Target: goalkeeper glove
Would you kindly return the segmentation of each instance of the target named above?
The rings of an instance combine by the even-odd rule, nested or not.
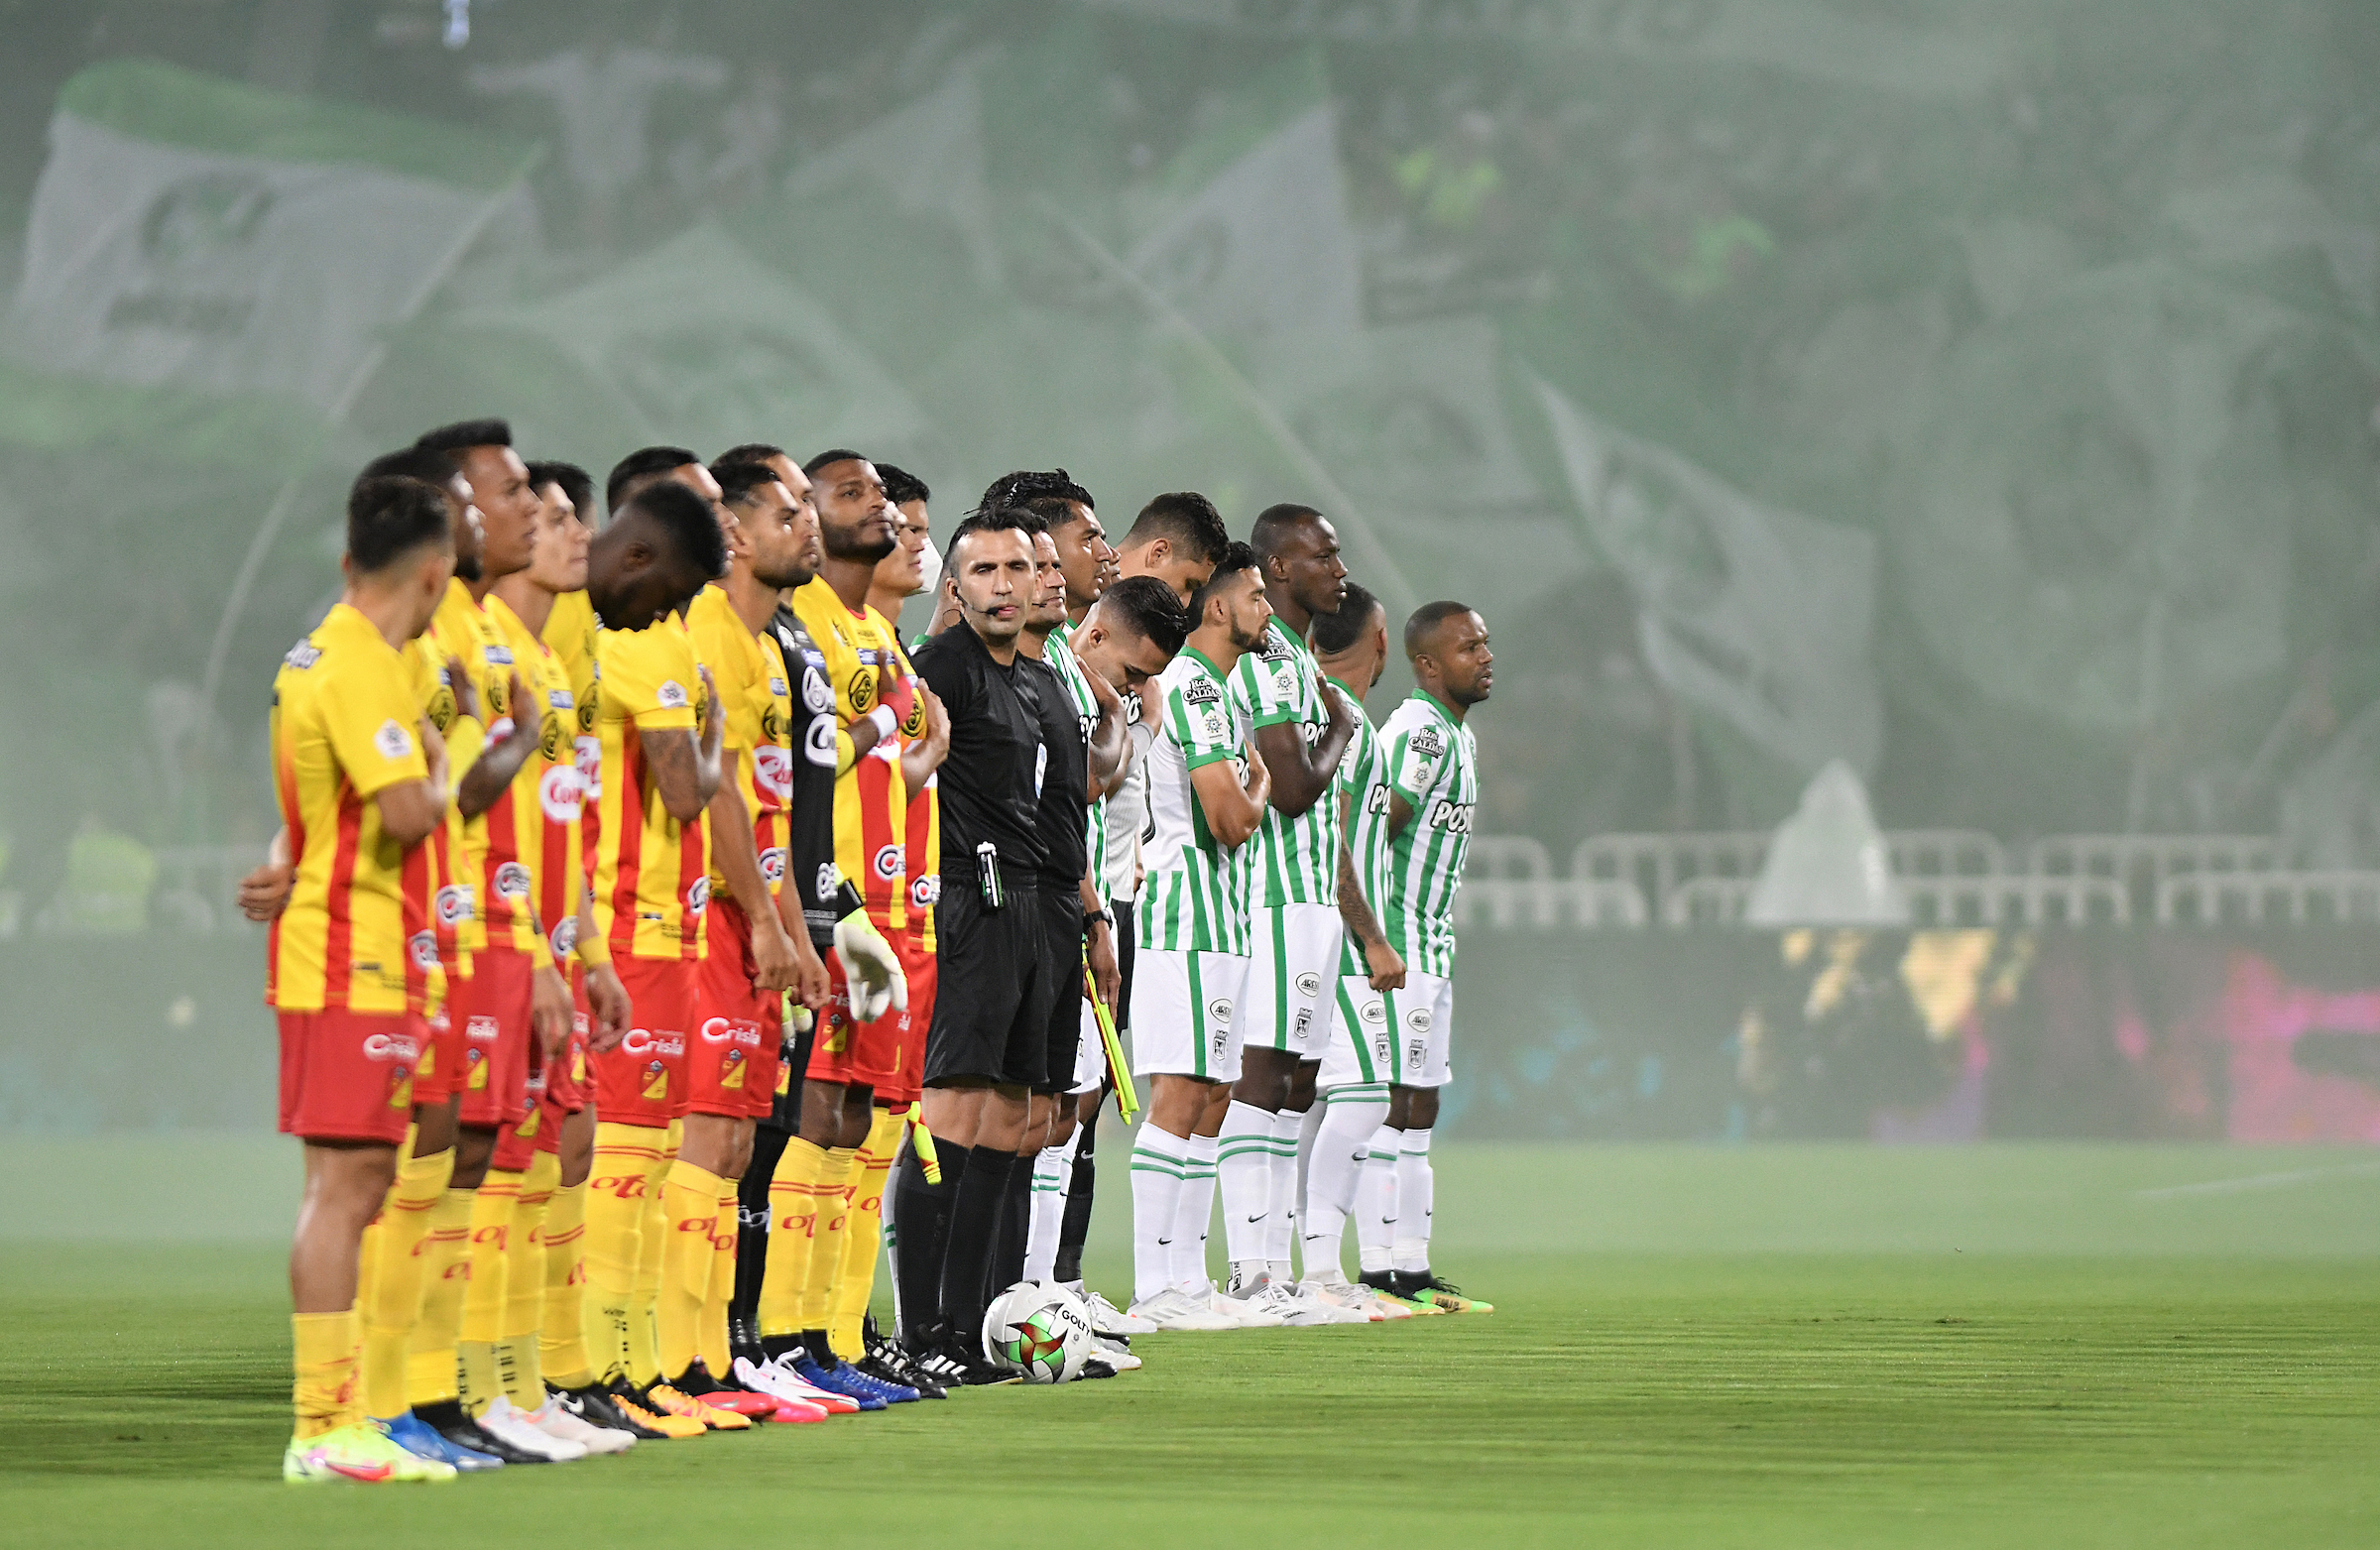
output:
[[[844,966],[851,999],[851,1014],[855,1022],[872,1022],[888,1013],[907,1010],[906,979],[894,950],[865,913],[858,892],[847,882],[841,882],[837,891],[837,904],[842,913],[834,928],[834,947]]]

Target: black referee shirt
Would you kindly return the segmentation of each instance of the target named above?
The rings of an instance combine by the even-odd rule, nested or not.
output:
[[[1019,682],[1029,685],[1040,715],[1042,743],[1050,751],[1038,803],[1039,829],[1044,853],[1037,880],[1045,888],[1075,893],[1087,867],[1086,833],[1089,807],[1087,754],[1081,720],[1073,696],[1055,669],[1045,662],[1018,656]]]
[[[823,886],[834,859],[833,821],[837,735],[834,693],[827,679],[825,659],[792,610],[780,603],[772,620],[772,630],[788,673],[794,723],[789,731],[791,787],[788,798],[787,847],[788,883],[796,889],[811,941],[821,948],[831,944],[836,916],[833,889]]]
[[[977,847],[987,840],[996,845],[1004,874],[1012,886],[1031,886],[1046,860],[1037,817],[1039,790],[1054,753],[1043,744],[1040,704],[1026,672],[1043,669],[1021,656],[1007,667],[995,660],[977,633],[962,621],[928,640],[912,654],[914,668],[944,705],[952,726],[949,752],[938,773],[944,888],[977,888]]]

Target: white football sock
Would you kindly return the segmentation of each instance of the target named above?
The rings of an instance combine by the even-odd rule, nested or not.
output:
[[[1267,1215],[1263,1235],[1263,1254],[1270,1277],[1285,1282],[1292,1281],[1291,1254],[1296,1236],[1299,1199],[1297,1191],[1298,1171],[1297,1142],[1306,1116],[1304,1112],[1283,1111],[1272,1118],[1269,1153],[1270,1178]]]
[[[1396,1166],[1397,1211],[1392,1240],[1393,1267],[1400,1271],[1420,1272],[1429,1269],[1429,1247],[1434,1181],[1429,1155],[1431,1132],[1427,1130],[1406,1130],[1403,1134]]]
[[[1368,1143],[1368,1154],[1360,1174],[1355,1210],[1361,1268],[1364,1273],[1383,1272],[1393,1267],[1392,1238],[1398,1212],[1396,1165],[1404,1133],[1382,1122]]]
[[[1334,1090],[1315,1106],[1322,1115],[1308,1167],[1301,1245],[1306,1278],[1334,1283],[1346,1280],[1341,1261],[1341,1247],[1347,1216],[1355,1206],[1368,1143],[1386,1114],[1388,1100],[1386,1084],[1370,1084]]]
[[[1270,1148],[1274,1115],[1235,1099],[1229,1105],[1217,1142],[1218,1188],[1222,1198],[1228,1256],[1237,1272],[1251,1262],[1260,1270],[1264,1256],[1264,1234],[1270,1206]]]
[[[1054,1266],[1065,1207],[1073,1174],[1073,1160],[1082,1131],[1078,1125],[1061,1148],[1045,1148],[1034,1156],[1030,1197],[1031,1211],[1023,1275],[1028,1281],[1045,1282],[1054,1278]]]
[[[1171,1251],[1172,1264],[1171,1279],[1177,1284],[1202,1290],[1212,1281],[1207,1268],[1207,1249],[1217,1185],[1217,1161],[1219,1137],[1193,1136],[1183,1142],[1187,1149],[1186,1169],[1177,1204]]]
[[[1160,1293],[1175,1280],[1173,1237],[1177,1221],[1179,1200],[1190,1164],[1190,1141],[1170,1134],[1153,1124],[1143,1124],[1138,1131],[1130,1165],[1133,1218],[1134,1300],[1142,1300]]]

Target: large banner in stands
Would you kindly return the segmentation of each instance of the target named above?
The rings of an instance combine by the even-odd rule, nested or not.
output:
[[[1439,1132],[1457,1139],[1699,1140],[1854,1139],[1907,1143],[2055,1137],[2247,1142],[2380,1141],[2380,926],[2222,931],[1647,932],[1559,937],[1478,931],[1465,941],[1457,971],[1453,1084],[1444,1097]],[[0,982],[21,989],[0,1008],[0,1132],[272,1128],[278,1052],[272,1014],[260,1005],[262,934],[141,938],[137,941],[0,941]]]

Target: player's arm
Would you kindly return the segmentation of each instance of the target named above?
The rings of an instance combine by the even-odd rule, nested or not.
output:
[[[451,797],[446,753],[442,739],[426,716],[416,723],[427,771],[423,776],[397,782],[372,793],[380,813],[383,832],[405,849],[419,844],[442,826]]]
[[[706,697],[706,719],[699,734],[686,728],[639,730],[640,746],[654,774],[655,786],[666,811],[680,824],[694,822],[705,810],[720,786],[723,716],[714,682],[707,666],[696,669]]]
[[[1344,923],[1360,945],[1372,990],[1402,989],[1407,966],[1389,941],[1364,894],[1354,865],[1352,839],[1355,833],[1357,797],[1352,791],[1340,794],[1341,834],[1347,838],[1338,851],[1337,901]]]
[[[599,936],[594,918],[592,886],[582,873],[577,911],[578,934],[575,955],[583,966],[585,991],[591,1014],[588,1047],[594,1053],[606,1053],[616,1047],[629,1028],[633,1010],[631,1001],[612,964],[608,944]]]
[[[766,906],[771,895],[761,870],[756,835],[748,807],[733,782],[723,782],[709,800],[712,851],[731,894],[744,906],[752,923],[756,989],[775,993],[794,984],[795,952],[783,924],[774,910]]]
[[[1329,791],[1341,758],[1353,734],[1355,717],[1343,699],[1333,691],[1324,693],[1330,719],[1321,738],[1309,749],[1299,722],[1291,718],[1258,723],[1253,738],[1274,777],[1269,801],[1273,809],[1288,817],[1299,817],[1313,808]]]
[[[1388,775],[1387,833],[1391,839],[1398,837],[1411,825],[1419,809],[1417,804],[1423,800],[1437,777],[1438,766],[1435,758],[1414,753],[1409,732],[1395,738],[1384,754]]]
[[[1129,768],[1131,755],[1130,724],[1124,702],[1102,675],[1078,658],[1076,663],[1092,693],[1098,710],[1088,749],[1090,800],[1097,801],[1109,794],[1121,781]]]
[[[1079,901],[1084,911],[1085,946],[1087,959],[1100,1000],[1112,1009],[1117,1005],[1121,994],[1120,966],[1112,923],[1105,901],[1099,894],[1096,877],[1087,872],[1078,885]]]
[[[1229,847],[1238,847],[1253,835],[1261,824],[1269,791],[1269,774],[1258,750],[1251,744],[1249,749],[1250,774],[1245,785],[1228,756],[1217,757],[1190,770],[1191,786],[1210,830]]]
[[[259,923],[268,922],[282,913],[294,885],[294,867],[291,854],[289,829],[285,825],[278,830],[269,844],[266,862],[243,877],[238,887],[237,901],[246,918]]]
[[[926,722],[924,733],[909,744],[901,753],[901,768],[906,794],[913,800],[948,755],[951,729],[949,717],[939,698],[921,685],[918,691],[924,703]]]
[[[477,817],[487,811],[510,785],[538,745],[536,716],[501,717],[490,729],[498,735],[490,736],[455,791],[455,805],[465,818]],[[509,705],[520,707],[528,690],[518,672],[511,675],[507,688]]]
[[[793,1000],[814,1013],[823,1010],[831,995],[831,980],[822,958],[811,941],[798,887],[786,886],[774,898],[774,909],[780,925],[787,935],[794,954],[795,976],[790,988]]]

